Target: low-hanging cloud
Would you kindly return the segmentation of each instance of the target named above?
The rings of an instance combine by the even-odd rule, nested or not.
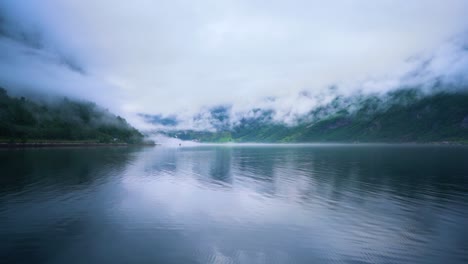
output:
[[[194,115],[190,112],[183,112],[178,115],[165,116],[159,115],[154,116],[150,115],[145,116],[145,121],[152,124],[155,131],[174,130],[185,130],[216,131],[230,129],[241,123],[243,120],[254,119],[261,122],[274,123],[285,125],[294,125],[304,121],[312,122],[310,113],[321,108],[319,116],[325,117],[344,109],[349,112],[357,111],[363,101],[372,97],[381,101],[380,110],[384,110],[388,105],[384,103],[391,97],[393,91],[404,89],[418,89],[420,97],[435,92],[449,92],[468,91],[468,39],[465,35],[461,35],[456,38],[450,40],[445,43],[426,56],[407,60],[405,65],[401,69],[383,77],[365,79],[357,82],[339,85],[331,85],[324,89],[312,90],[303,90],[296,93],[292,93],[287,96],[255,98],[255,101],[246,101],[223,105],[202,107]],[[168,120],[172,121],[170,127],[166,124]]]
[[[176,114],[182,125],[186,119],[186,127],[197,126],[204,118],[192,119],[196,115],[201,115],[216,105],[228,106],[232,116],[258,115],[254,108],[275,109],[274,119],[291,122],[317,105],[332,99],[337,93],[348,94],[358,91],[384,91],[399,86],[443,81],[458,84],[466,81],[466,55],[459,57],[460,50],[466,49],[465,39],[446,42],[452,37],[467,31],[466,13],[468,0],[371,1],[260,1],[170,1],[76,0],[64,1],[54,0],[32,1],[3,0],[0,4],[0,86],[15,90],[25,90],[77,97],[94,101],[127,117],[136,125],[145,125],[136,115],[142,113]],[[426,66],[421,66],[421,58],[427,59]],[[458,42],[462,45],[442,44]],[[412,55],[418,58],[407,61]]]

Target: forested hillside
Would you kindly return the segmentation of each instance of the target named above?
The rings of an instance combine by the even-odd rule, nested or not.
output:
[[[457,142],[468,142],[468,92],[464,90],[448,92],[438,92],[427,95],[416,89],[403,89],[389,93],[384,96],[362,96],[350,98],[338,97],[329,104],[317,108],[298,120],[296,124],[290,125],[273,121],[271,117],[272,112],[256,109],[262,113],[254,118],[245,118],[236,124],[226,129],[221,129],[215,132],[186,130],[186,131],[175,130],[159,131],[169,136],[187,140],[194,140],[204,142],[440,142],[444,141]]]
[[[100,143],[141,143],[143,139],[143,135],[137,130],[131,126],[121,116],[116,116],[92,103],[72,100],[65,98],[48,103],[38,101],[34,101],[23,97],[17,98],[9,96],[5,89],[0,88],[0,141],[7,142],[61,141],[84,141]]]

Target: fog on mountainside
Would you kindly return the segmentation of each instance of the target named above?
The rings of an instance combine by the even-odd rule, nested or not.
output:
[[[28,4],[6,0],[0,3],[0,86],[8,88],[8,95],[55,104],[53,99],[66,97],[79,101],[91,101],[126,119],[128,123],[149,134],[161,133],[172,136],[187,135],[187,139],[206,141],[272,141],[291,142],[321,140],[360,141],[464,140],[465,111],[465,104],[455,97],[464,98],[468,85],[468,41],[466,34],[468,27],[462,10],[467,3],[455,0],[442,4],[436,1],[424,1],[425,9],[432,12],[420,12],[419,4],[409,5],[405,2],[376,6],[372,0],[351,5],[331,2],[317,4],[299,0],[292,5],[275,2],[266,7],[250,2],[225,3],[213,6],[211,2],[179,5],[174,3],[120,4],[73,2],[58,3],[54,0]],[[397,119],[398,111],[408,111],[411,107],[419,109],[423,105],[428,108],[415,124],[410,117]],[[25,137],[16,124],[11,126],[8,122],[3,124],[5,135]],[[341,15],[332,21],[318,11],[317,6]],[[387,136],[384,132],[399,126],[403,127]],[[386,124],[389,115],[400,125]],[[71,135],[65,137],[84,139],[88,135]],[[441,132],[439,126],[450,126],[449,132]],[[451,115],[450,122],[438,119]],[[72,123],[80,118],[64,118]],[[42,133],[30,132],[37,137]],[[166,27],[175,21],[174,27]]]
[[[383,79],[364,82],[354,88],[354,92],[339,86],[333,86],[315,93],[306,91],[299,93],[292,99],[270,97],[260,100],[258,104],[240,107],[236,105],[221,105],[204,108],[192,116],[176,115],[166,116],[160,115],[140,114],[140,118],[154,126],[151,132],[189,140],[216,142],[303,142],[327,141],[352,142],[358,141],[371,142],[419,142],[442,141],[468,141],[468,79],[466,73],[468,69],[468,43],[466,37],[459,37],[439,48],[433,55],[426,58],[412,59],[413,67],[391,79]]]
[[[456,86],[466,80],[466,34],[468,26],[464,10],[468,10],[468,2],[461,0],[435,1],[394,1],[377,4],[369,0],[352,3],[333,0],[324,2],[297,0],[291,2],[273,1],[267,5],[245,0],[231,2],[205,1],[195,3],[183,1],[66,1],[48,0],[26,3],[14,0],[5,0],[0,2],[0,86],[8,88],[10,95],[17,96],[43,94],[91,101],[127,119],[130,124],[145,130],[152,127],[142,115],[159,116],[177,129],[214,130],[209,120],[211,108],[219,106],[230,107],[229,120],[232,125],[243,118],[256,115],[258,109],[272,111],[274,122],[292,124],[315,108],[329,103],[337,96],[353,96],[360,93],[383,93],[401,87],[432,86],[437,78]]]

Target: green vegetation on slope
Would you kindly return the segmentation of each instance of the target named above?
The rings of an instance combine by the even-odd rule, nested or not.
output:
[[[50,141],[84,141],[104,143],[128,143],[130,144],[141,143],[143,139],[143,135],[138,131],[127,123],[125,119],[114,115],[105,110],[98,107],[94,103],[73,101],[66,98],[53,103],[46,104],[29,100],[23,97],[17,98],[10,97],[4,89],[0,88],[0,140],[10,142],[24,142],[41,140]]]
[[[415,89],[407,89],[389,93],[386,98],[371,96],[350,100],[346,98],[338,98],[326,106],[321,107],[312,111],[295,126],[287,126],[283,124],[254,120],[244,120],[237,125],[228,130],[218,132],[174,131],[165,134],[187,140],[197,140],[203,142],[318,142],[439,142],[443,141],[458,142],[468,142],[468,93],[464,91],[449,93],[441,92],[430,95],[423,95]]]

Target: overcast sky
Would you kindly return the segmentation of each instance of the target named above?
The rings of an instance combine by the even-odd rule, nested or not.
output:
[[[287,97],[300,91],[320,91],[331,85],[349,87],[369,79],[384,79],[407,70],[411,58],[426,56],[451,39],[468,31],[468,0],[344,0],[314,1],[308,0],[270,1],[243,0],[233,1],[211,0],[204,1],[108,0],[0,0],[0,85],[13,89],[29,89],[78,97],[94,101],[124,115],[138,112],[167,114],[198,109],[203,106],[218,104],[246,104],[265,97]]]

